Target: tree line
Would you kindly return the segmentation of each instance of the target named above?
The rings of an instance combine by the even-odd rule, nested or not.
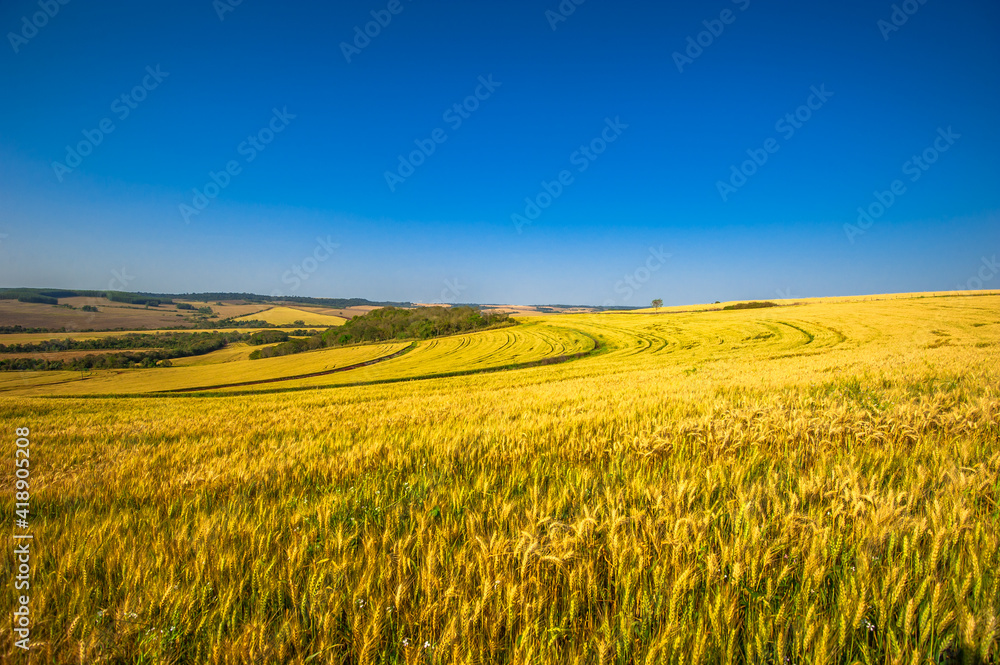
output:
[[[82,350],[122,350],[122,353],[89,354],[80,358],[64,359],[26,358],[0,358],[0,371],[19,370],[70,370],[107,369],[131,367],[151,367],[169,364],[169,359],[201,355],[220,349],[232,342],[249,341],[251,334],[236,332],[200,332],[196,333],[136,333],[92,339],[54,339],[30,343],[0,344],[0,354],[22,354],[45,353]]]
[[[190,294],[173,294],[139,293],[105,290],[79,290],[18,287],[16,288],[0,288],[0,299],[14,299],[26,302],[42,302],[48,304],[57,304],[59,298],[82,297],[106,298],[116,302],[154,306],[161,304],[174,304],[174,300],[189,300],[198,302],[243,301],[249,303],[269,303],[292,302],[339,309],[357,306],[410,306],[409,302],[377,302],[359,298],[317,298],[301,296],[268,296],[246,293],[231,293],[227,292]]]
[[[251,359],[282,356],[321,348],[371,342],[412,339],[424,339],[515,324],[508,314],[497,312],[483,313],[480,309],[469,306],[454,307],[424,307],[413,309],[390,307],[373,310],[364,315],[354,317],[342,325],[304,339],[291,339],[285,342],[253,352]]]

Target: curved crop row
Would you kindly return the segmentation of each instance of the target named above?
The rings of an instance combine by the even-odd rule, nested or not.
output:
[[[19,392],[25,394],[85,395],[110,394],[135,394],[174,391],[186,389],[196,390],[244,382],[280,380],[287,377],[335,370],[391,355],[407,347],[408,343],[399,342],[318,350],[297,355],[257,360],[242,359],[231,362],[160,368],[99,371],[84,375],[78,372],[40,372],[24,373]],[[237,353],[233,349],[223,349],[217,352],[226,358]],[[7,384],[0,384],[0,388],[18,385],[9,380]],[[238,356],[246,353],[246,349],[240,349]],[[207,354],[205,358],[210,359],[212,354]]]
[[[626,313],[535,317],[513,327],[422,341],[404,356],[327,376],[302,376],[347,367],[391,355],[401,346],[375,345],[321,351],[260,361],[249,361],[247,347],[232,347],[195,359],[180,360],[170,369],[103,371],[84,376],[71,372],[0,372],[0,393],[27,394],[114,394],[203,389],[253,382],[263,384],[255,389],[320,387],[459,375],[487,370],[517,368],[579,356],[601,347],[601,352],[569,367],[546,369],[546,376],[612,375],[661,367],[681,375],[710,370],[728,382],[786,380],[788,367],[811,368],[830,373],[858,364],[858,354],[886,356],[888,362],[920,367],[926,349],[932,350],[938,362],[951,360],[948,350],[959,345],[989,347],[996,332],[989,322],[976,322],[987,299],[980,298],[957,309],[954,300],[917,300],[870,303],[826,303],[729,312],[693,312],[672,314]]]
[[[554,361],[587,353],[595,349],[595,341],[587,335],[575,329],[539,322],[531,322],[512,327],[440,338],[419,342],[413,350],[400,357],[384,362],[334,375],[281,382],[281,388],[296,388],[393,381],[455,375],[520,366],[547,361]]]

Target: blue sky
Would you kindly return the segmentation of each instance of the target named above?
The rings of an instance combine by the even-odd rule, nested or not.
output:
[[[419,0],[272,3],[261,0],[106,2],[11,0],[0,7],[0,284],[173,292],[222,291],[389,300],[641,306],[658,297],[669,303],[954,289],[975,283],[1000,249],[999,5],[983,0],[880,2],[810,3],[754,0],[659,3],[602,0],[434,2]],[[1000,288],[995,270],[982,287]]]

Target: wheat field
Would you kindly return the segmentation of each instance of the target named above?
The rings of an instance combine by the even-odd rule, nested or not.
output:
[[[798,306],[719,312],[590,314],[536,317],[518,327],[433,340],[390,360],[340,373],[219,391],[128,397],[113,394],[193,386],[181,372],[255,372],[253,362],[232,351],[230,361],[136,371],[120,380],[99,376],[100,390],[84,395],[85,381],[3,383],[0,420],[11,441],[18,426],[32,431],[33,662],[60,663],[829,663],[997,663],[1000,650],[1000,296],[957,296],[862,302],[814,301]],[[12,634],[3,631],[0,653],[13,654]],[[13,495],[10,471],[4,475],[5,501]],[[0,570],[11,578],[13,562],[4,556]]]
[[[343,317],[319,313],[312,309],[304,309],[282,306],[275,306],[262,311],[255,312],[237,317],[237,319],[262,321],[279,326],[295,326],[297,321],[302,321],[304,326],[339,326],[347,320]]]

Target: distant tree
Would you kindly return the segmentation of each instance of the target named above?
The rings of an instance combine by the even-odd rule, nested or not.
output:
[[[100,311],[95,306],[89,305],[86,305],[82,306],[81,310],[87,312],[96,312]]]
[[[754,309],[761,308],[778,307],[776,303],[769,301],[756,301],[752,302],[747,302],[724,306],[722,310],[731,310]]]
[[[17,298],[18,302],[30,303],[58,305],[58,299],[46,296],[36,295],[25,295]]]
[[[248,340],[248,344],[257,346],[267,344],[285,342],[289,340],[289,334],[283,331],[277,330],[266,330],[251,335]]]
[[[484,313],[477,308],[467,306],[445,307],[438,306],[407,309],[388,307],[373,310],[362,316],[355,316],[344,324],[304,339],[293,339],[255,351],[250,355],[251,359],[282,356],[324,347],[380,341],[410,339],[425,339],[475,330],[517,324],[504,312]]]
[[[661,299],[655,299],[652,301],[652,305],[655,309],[658,314],[658,309],[663,306],[663,300]]]

